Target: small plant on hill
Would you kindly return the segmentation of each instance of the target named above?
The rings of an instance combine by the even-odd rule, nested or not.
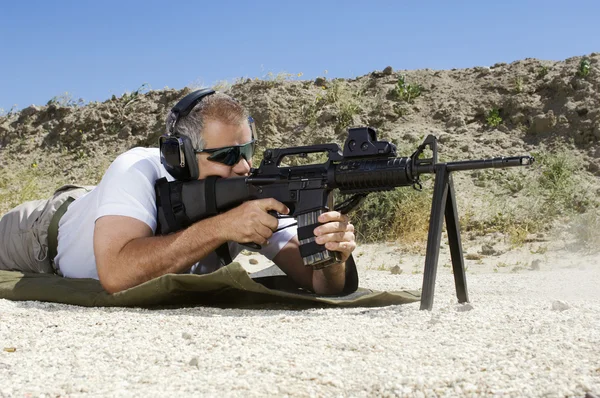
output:
[[[214,90],[220,92],[228,92],[231,88],[233,84],[226,80],[221,80],[216,82],[210,87]]]
[[[352,125],[353,120],[353,116],[360,112],[360,107],[356,102],[352,101],[347,101],[340,104],[338,108],[338,113],[336,117],[336,131],[345,131],[348,127]]]
[[[396,114],[398,117],[402,117],[406,115],[409,111],[409,109],[405,106],[400,105],[402,104],[394,104],[393,106],[393,110]]]
[[[583,187],[577,182],[577,176],[581,174],[579,170],[580,161],[567,151],[565,150],[560,152],[552,153],[542,152],[534,154],[536,161],[543,166],[542,172],[538,180],[539,187],[541,188],[539,195],[545,198],[545,211],[551,215],[555,215],[568,214],[573,212],[582,213],[586,211],[592,203],[588,195],[583,191]]]
[[[126,106],[136,100],[140,94],[144,94],[150,91],[150,87],[148,83],[144,83],[134,91],[130,93],[131,92],[125,92],[121,98],[126,104],[125,106]]]
[[[383,263],[381,264],[377,267],[378,272],[379,271],[384,271],[388,270],[387,265],[386,267],[385,263]]]
[[[267,74],[263,76],[263,80],[266,82],[269,87],[273,87],[277,85],[286,81],[291,81],[299,79],[304,74],[301,72],[296,74],[285,72],[280,72],[276,74],[272,72],[268,72]]]
[[[499,126],[502,122],[503,121],[497,108],[494,108],[489,111],[487,115],[486,120],[487,125],[491,127],[495,127]]]
[[[344,84],[343,80],[339,79],[333,79],[330,84],[322,86],[322,88],[325,92],[323,99],[326,104],[334,104],[340,100],[344,95],[346,91],[346,87]]]
[[[541,79],[544,77],[548,74],[549,70],[547,66],[543,66],[538,70],[537,74],[537,78],[540,79]]]
[[[395,86],[391,90],[392,96],[397,99],[410,103],[413,103],[415,98],[419,97],[422,92],[422,88],[420,85],[407,83],[404,75],[399,77],[399,78]]]
[[[5,109],[1,108],[0,109],[0,117],[4,117],[8,118],[12,116],[16,113],[17,113],[17,106],[16,104],[12,106],[10,110],[6,111]]]
[[[313,100],[302,105],[301,110],[302,114],[307,125],[311,126],[316,125],[318,117],[319,112],[322,106],[321,104],[322,98],[319,94]]]
[[[516,93],[521,93],[523,92],[524,84],[524,80],[522,76],[518,76],[515,80],[515,89]]]
[[[29,168],[23,167],[17,172],[0,176],[0,214],[3,214],[10,209],[26,201],[40,199],[39,195],[40,187],[42,183],[41,174],[36,164],[31,164]]]
[[[308,125],[316,125],[319,117],[323,110],[327,108],[335,118],[336,123],[335,130],[341,132],[351,125],[353,121],[353,116],[357,114],[361,111],[360,102],[362,94],[362,90],[354,91],[341,79],[334,79],[331,83],[326,86],[322,86],[312,101],[302,106],[302,112]]]
[[[591,66],[590,62],[587,58],[583,58],[579,63],[579,67],[577,73],[578,76],[584,78],[589,75],[590,70]]]
[[[53,105],[63,107],[80,107],[85,105],[85,101],[81,98],[75,100],[71,94],[67,92],[53,97],[47,102],[47,106]]]

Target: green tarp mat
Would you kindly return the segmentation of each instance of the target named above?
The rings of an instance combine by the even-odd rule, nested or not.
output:
[[[402,304],[420,301],[420,295],[418,291],[383,292],[360,288],[354,293],[343,296],[319,296],[294,287],[286,276],[267,276],[251,278],[247,271],[238,263],[234,262],[212,273],[204,275],[182,274],[168,274],[121,292],[113,294],[107,293],[96,279],[71,279],[49,274],[27,274],[11,271],[0,271],[0,298],[18,301],[30,300],[61,303],[91,307],[141,307],[205,305],[219,307],[249,307],[273,304],[295,305],[305,307],[335,306],[344,307],[372,307]]]

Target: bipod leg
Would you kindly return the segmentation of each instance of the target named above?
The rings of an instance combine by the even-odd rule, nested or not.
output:
[[[459,303],[464,303],[469,301],[467,288],[463,254],[461,241],[459,220],[458,216],[455,193],[451,174],[448,172],[448,192],[445,211],[446,226],[448,237],[451,255],[453,271],[455,282],[456,292]]]
[[[427,246],[424,274],[421,298],[420,310],[432,310],[438,261],[443,223],[448,193],[449,172],[448,172],[445,164],[439,164],[435,166],[435,179],[432,205],[430,217]]]

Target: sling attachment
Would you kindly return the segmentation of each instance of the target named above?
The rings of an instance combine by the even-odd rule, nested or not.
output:
[[[216,202],[216,181],[221,177],[215,176],[208,176],[205,181],[205,201],[207,216],[211,217],[218,214]],[[220,266],[225,266],[231,263],[232,261],[227,242],[225,242],[216,249],[215,251],[219,259]]]
[[[182,191],[183,186],[182,183],[168,183],[167,179],[163,177],[156,182],[155,186],[157,202],[157,208],[161,208],[163,210],[164,222],[168,225],[164,226],[160,225],[160,216],[158,219],[158,223],[157,232],[161,234],[165,234],[165,231],[177,231],[185,228],[189,226],[191,222],[185,211],[185,207],[183,202]]]
[[[348,199],[339,204],[335,205],[335,210],[343,214],[347,214],[362,203],[365,199],[368,193],[363,193],[354,195]]]
[[[59,272],[54,263],[54,260],[57,254],[58,238],[58,232],[59,224],[60,220],[67,210],[69,205],[76,199],[68,197],[59,207],[54,214],[49,225],[48,230],[48,256],[50,263],[55,271],[55,272]]]

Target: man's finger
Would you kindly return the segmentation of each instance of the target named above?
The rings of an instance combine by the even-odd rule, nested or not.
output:
[[[268,214],[263,215],[265,216],[260,217],[260,223],[267,228],[273,232],[277,230],[279,223],[278,219]]]
[[[326,249],[333,251],[337,251],[342,253],[344,258],[347,258],[354,251],[356,246],[355,242],[327,242],[325,245]]]
[[[255,242],[262,245],[263,245],[267,243],[269,238],[273,235],[273,231],[267,227],[263,225],[257,225],[255,228],[256,237],[262,242]]]
[[[319,244],[324,244],[327,242],[351,242],[355,241],[355,235],[351,232],[337,232],[335,233],[331,233],[316,237],[315,241]]]
[[[313,232],[316,236],[325,235],[323,234],[338,232],[343,232],[347,231],[347,226],[348,224],[344,222],[330,222],[316,228]]]
[[[321,214],[317,220],[322,223],[325,223],[333,221],[337,221],[348,222],[349,220],[348,216],[339,212],[335,211],[332,211]]]
[[[339,242],[344,240],[344,237],[345,233],[343,232],[337,232],[335,233],[330,233],[319,236],[318,235],[315,239],[316,243],[320,244],[324,244],[327,242]]]
[[[281,214],[287,214],[289,213],[289,209],[282,203],[272,198],[267,198],[258,200],[264,211],[274,210]]]

